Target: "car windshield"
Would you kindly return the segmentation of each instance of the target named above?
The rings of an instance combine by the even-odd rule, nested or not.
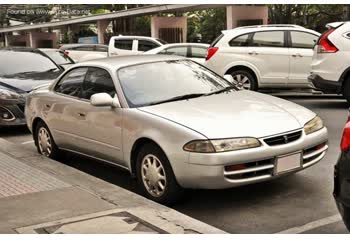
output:
[[[181,100],[215,93],[232,86],[229,82],[200,65],[189,60],[174,60],[170,61],[165,61],[148,63],[125,67],[120,69],[118,72],[118,76],[126,99],[130,107],[139,107],[158,104],[166,102]]]
[[[18,74],[27,73],[32,73],[53,72],[60,71],[60,69],[48,58],[39,53],[31,52],[7,51],[0,51],[0,76],[14,75]]]
[[[74,63],[67,55],[60,51],[45,51],[45,52],[56,64],[61,65],[68,64],[72,64]]]

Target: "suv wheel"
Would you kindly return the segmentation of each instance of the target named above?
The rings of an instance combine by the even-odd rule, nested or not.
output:
[[[258,89],[256,81],[254,77],[249,71],[243,70],[235,70],[231,72],[230,73],[230,74],[233,78],[234,82],[233,82],[239,89],[243,89],[256,91]]]
[[[50,158],[55,159],[59,156],[60,151],[54,141],[50,131],[47,126],[44,122],[39,122],[35,130],[35,141],[37,148],[37,150],[40,154]]]
[[[177,182],[171,167],[169,163],[167,158],[163,152],[157,145],[153,144],[145,144],[142,148],[138,155],[136,165],[137,182],[144,195],[148,198],[154,201],[165,204],[169,204],[173,203],[177,200],[182,196],[183,190]]]

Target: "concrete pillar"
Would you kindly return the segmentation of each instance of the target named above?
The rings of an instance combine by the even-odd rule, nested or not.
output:
[[[268,24],[268,7],[266,6],[258,5],[260,6],[239,5],[231,5],[226,7],[227,29],[232,29],[239,26],[239,21],[244,20],[248,20],[246,21],[251,22],[254,24],[253,22],[261,20],[262,24]]]
[[[105,43],[105,32],[110,22],[110,20],[98,20],[97,23],[98,42],[98,43],[103,44]]]
[[[159,38],[159,29],[164,28],[181,28],[182,30],[182,34],[180,42],[186,42],[187,40],[187,18],[186,16],[180,17],[163,17],[153,16],[151,19],[151,36],[155,38]],[[171,42],[170,40],[167,41]],[[168,39],[163,39],[166,40]]]
[[[29,47],[35,48],[36,46],[36,45],[33,39],[33,32],[29,32],[28,34],[29,42]]]
[[[5,46],[8,47],[9,45],[8,33],[5,33],[5,37],[4,35],[5,39]]]
[[[67,30],[69,41],[69,43],[73,43],[73,38],[74,34],[78,31],[79,27],[78,25],[69,25],[67,26]]]

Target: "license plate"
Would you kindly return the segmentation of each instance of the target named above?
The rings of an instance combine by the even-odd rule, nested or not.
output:
[[[298,168],[301,166],[301,154],[299,153],[290,155],[286,156],[280,157],[277,159],[276,165],[277,163],[276,170],[276,174],[278,174],[290,171],[291,170]]]

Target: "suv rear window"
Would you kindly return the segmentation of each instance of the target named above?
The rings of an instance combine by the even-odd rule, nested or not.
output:
[[[257,47],[284,47],[284,31],[266,31],[262,32],[255,32],[253,36],[252,42],[252,46]]]

